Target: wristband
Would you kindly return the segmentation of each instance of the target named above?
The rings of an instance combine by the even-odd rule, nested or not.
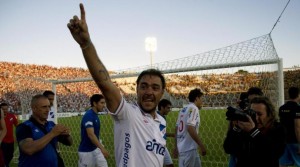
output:
[[[84,50],[88,48],[92,43],[90,40],[87,45],[83,47],[80,46],[82,50]]]

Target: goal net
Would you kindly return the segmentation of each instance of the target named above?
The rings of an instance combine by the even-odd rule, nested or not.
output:
[[[236,106],[240,93],[247,91],[250,87],[255,86],[259,87],[263,90],[264,94],[270,98],[276,107],[283,103],[283,84],[282,63],[277,54],[271,38],[270,34],[269,34],[218,49],[195,55],[152,65],[153,67],[162,71],[166,77],[167,85],[165,93],[163,97],[171,101],[173,109],[167,117],[167,133],[174,133],[175,125],[177,119],[178,111],[188,103],[187,96],[190,90],[196,88],[201,88],[205,94],[202,101],[204,105],[200,112],[201,121],[200,130],[200,136],[206,148],[208,153],[205,157],[201,157],[203,167],[227,166],[228,162],[228,155],[224,153],[222,145],[227,131],[228,125],[225,114],[227,105]],[[92,94],[101,93],[91,78],[87,75],[79,75],[87,77],[59,78],[53,80],[47,79],[19,78],[15,79],[15,85],[18,90],[17,94],[21,103],[22,118],[28,118],[29,102],[33,94],[37,93],[41,93],[45,90],[53,90],[56,94],[55,105],[57,112],[57,122],[64,124],[71,128],[71,132],[74,142],[73,146],[70,147],[59,145],[62,156],[65,162],[66,166],[77,166],[78,160],[77,152],[80,140],[80,124],[82,116],[89,107],[89,99]],[[121,93],[126,100],[132,102],[136,100],[136,78],[139,73],[144,70],[150,68],[151,65],[111,72],[111,77],[113,81],[119,88]],[[107,113],[100,113],[101,128],[100,137],[104,145],[110,153],[110,158],[108,158],[108,166],[115,166],[113,137],[113,121]],[[167,138],[167,146],[172,155],[174,147],[174,138]],[[23,80],[27,80],[30,85],[23,85]],[[177,165],[177,159],[173,158],[174,164]]]

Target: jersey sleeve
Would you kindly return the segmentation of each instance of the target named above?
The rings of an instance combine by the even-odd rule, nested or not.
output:
[[[83,117],[82,121],[82,125],[86,128],[89,128],[94,127],[93,120],[91,114],[87,114]]]
[[[13,122],[16,127],[19,123],[18,120],[18,119],[16,115],[13,115]]]
[[[134,118],[135,117],[131,117],[130,114],[134,114],[134,112],[130,112],[131,108],[130,109],[131,105],[132,107],[136,107],[138,106],[133,106],[127,102],[122,96],[121,102],[118,108],[115,113],[113,113],[109,111],[108,111],[113,117],[113,118],[115,121],[126,120],[130,118]]]
[[[199,111],[198,108],[194,107],[190,107],[188,110],[188,114],[189,114],[187,121],[187,125],[194,126],[196,126],[199,115]]]
[[[21,124],[17,126],[16,131],[16,138],[18,142],[19,142],[27,138],[32,138],[32,131],[30,127],[24,124]]]
[[[298,106],[296,111],[295,112],[295,119],[300,119],[300,106]]]

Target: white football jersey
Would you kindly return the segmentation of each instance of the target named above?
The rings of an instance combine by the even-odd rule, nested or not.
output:
[[[178,116],[177,123],[176,122],[177,130],[177,144],[178,152],[182,152],[191,151],[189,150],[197,149],[198,147],[197,143],[192,139],[187,130],[187,126],[193,126],[196,130],[197,134],[199,133],[200,119],[199,109],[197,107],[194,103],[189,103],[188,105],[181,110]]]
[[[166,121],[160,115],[156,113],[155,119],[149,114],[142,111],[137,104],[128,103],[123,97],[120,104],[115,113],[110,113],[114,119],[114,140],[116,165],[119,167],[129,166],[132,167],[139,167],[143,166],[152,167],[162,167],[164,158],[166,141]]]

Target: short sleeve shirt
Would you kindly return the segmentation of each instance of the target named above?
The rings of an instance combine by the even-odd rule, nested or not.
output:
[[[294,121],[295,119],[299,119],[300,117],[300,107],[296,102],[292,101],[289,101],[287,102],[279,108],[279,112],[280,122],[282,123],[286,130],[287,136],[287,142],[290,143],[297,143],[297,139],[296,138]]]
[[[97,147],[97,146],[93,144],[87,134],[86,128],[94,128],[94,132],[96,136],[98,139],[99,141],[100,129],[100,120],[97,114],[91,109],[84,114],[84,115],[81,122],[81,140],[78,151],[81,152],[90,152],[96,149]]]
[[[178,151],[180,152],[184,152],[189,151],[195,149],[199,148],[198,147],[197,143],[195,142],[189,134],[187,128],[188,130],[188,126],[192,126],[196,129],[197,135],[199,131],[200,121],[200,117],[199,110],[195,104],[194,103],[190,103],[180,111],[176,124],[177,128],[177,143]]]
[[[109,113],[113,116],[114,122],[114,135],[115,153],[116,163],[118,167],[128,166],[135,167],[140,167],[144,166],[151,167],[156,167],[163,166],[163,161],[165,152],[166,138],[166,121],[160,115],[155,112],[155,119],[149,114],[144,112],[136,103],[134,104],[128,103],[123,97],[120,104],[115,113]]]

